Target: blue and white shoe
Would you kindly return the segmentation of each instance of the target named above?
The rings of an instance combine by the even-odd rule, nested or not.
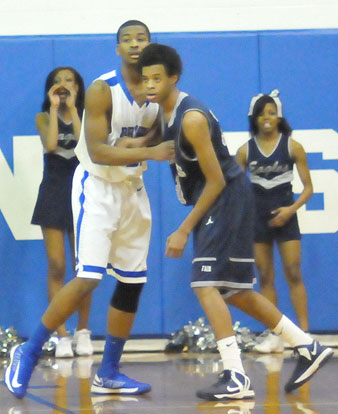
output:
[[[91,392],[98,394],[125,394],[134,395],[148,393],[151,389],[151,385],[146,383],[139,382],[130,378],[125,375],[116,371],[109,377],[100,377],[96,374],[91,388]]]
[[[220,374],[217,382],[210,387],[206,389],[198,391],[196,394],[199,398],[211,401],[221,401],[239,399],[250,399],[254,398],[255,394],[251,387],[251,383],[249,377],[242,372],[236,369],[229,370],[225,370]]]
[[[299,387],[309,380],[324,363],[326,363],[333,354],[333,350],[320,344],[318,341],[314,340],[312,344],[295,347],[295,352],[298,356],[298,360],[294,371],[290,379],[285,386],[285,390],[287,393],[291,392]]]
[[[36,364],[38,360],[38,356],[27,352],[24,348],[23,344],[17,345],[11,349],[10,358],[10,364],[6,370],[5,375],[5,382],[8,390],[18,398],[23,398],[26,393],[27,387],[33,371]]]

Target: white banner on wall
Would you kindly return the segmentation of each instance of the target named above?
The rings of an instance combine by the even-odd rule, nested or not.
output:
[[[30,223],[38,192],[39,185],[41,181],[43,169],[43,153],[39,136],[13,136],[13,172],[0,149],[0,209],[13,235],[16,240],[33,240],[42,238],[40,227]],[[299,220],[302,233],[307,234],[334,233],[338,231],[338,173],[335,169],[322,169],[311,170],[311,173],[315,193],[323,194],[324,210],[306,210],[305,205],[299,210]],[[307,153],[321,153],[323,160],[338,160],[338,133],[330,128],[320,130],[295,130],[293,134],[296,140],[302,144]],[[235,154],[239,146],[246,142],[248,138],[248,132],[226,132],[224,137],[231,154]],[[293,183],[294,192],[301,193],[302,187],[300,179],[295,169],[295,179]]]
[[[152,32],[188,32],[221,31],[274,30],[307,29],[329,29],[338,27],[338,7],[337,0],[199,0],[172,0],[168,2],[149,0],[145,2],[131,0],[127,3],[105,0],[57,0],[30,0],[25,2],[21,0],[1,0],[0,17],[0,35],[6,36],[19,35],[81,34],[115,33],[120,25],[126,20],[135,19],[143,21],[147,24]]]

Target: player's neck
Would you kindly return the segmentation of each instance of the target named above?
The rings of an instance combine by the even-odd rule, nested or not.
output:
[[[136,67],[135,65],[131,65],[124,63],[122,63],[121,68],[121,73],[123,78],[126,83],[128,83],[136,85],[140,83],[141,82],[141,78],[139,74],[136,69]]]
[[[166,120],[167,120],[167,123],[170,120],[172,113],[176,104],[180,91],[175,87],[170,93],[167,98],[163,101],[161,105],[162,105]]]

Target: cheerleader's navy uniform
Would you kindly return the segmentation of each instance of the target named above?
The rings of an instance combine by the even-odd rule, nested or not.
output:
[[[294,203],[294,196],[291,183],[293,179],[293,171],[294,161],[292,158],[290,150],[290,136],[281,134],[275,148],[270,155],[265,155],[261,150],[255,137],[248,141],[247,152],[247,162],[254,191],[255,199],[255,243],[270,242],[274,240],[280,242],[294,240],[300,240],[301,237],[298,222],[297,216],[295,213],[288,222],[282,227],[273,227],[269,226],[269,222],[273,217],[272,211],[280,207],[289,206]]]
[[[75,137],[72,123],[67,124],[62,119],[58,118],[58,128],[59,132],[57,145],[57,149],[52,153],[44,153],[44,167],[43,178],[40,186],[37,200],[32,219],[32,224],[36,224],[43,227],[60,229],[69,232],[73,231],[73,223],[71,203],[71,196],[72,182],[74,171],[78,164],[74,151],[77,141]]]

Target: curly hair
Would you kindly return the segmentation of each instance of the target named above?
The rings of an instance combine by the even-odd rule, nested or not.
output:
[[[141,75],[143,66],[162,65],[165,67],[166,72],[168,76],[177,75],[178,79],[182,73],[182,62],[180,56],[174,48],[160,44],[152,43],[145,47],[140,56],[137,65],[138,70]]]

